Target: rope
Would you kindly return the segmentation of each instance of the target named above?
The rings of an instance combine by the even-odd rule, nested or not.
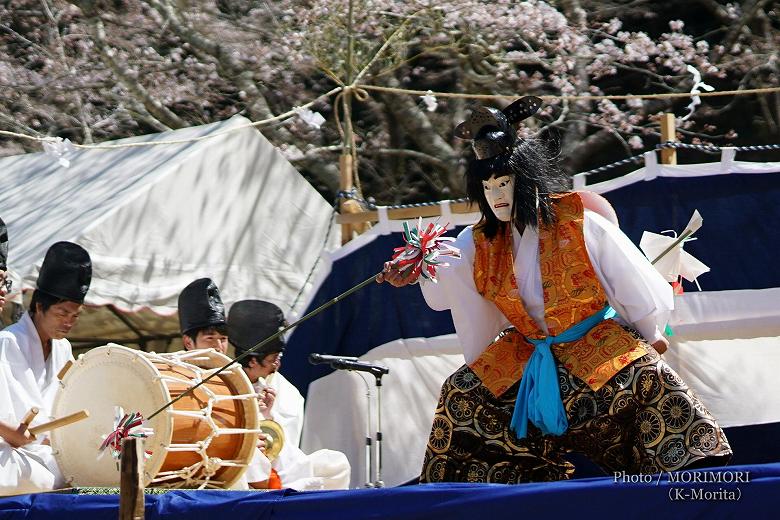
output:
[[[83,149],[109,149],[153,146],[175,144],[184,144],[212,138],[249,127],[257,127],[284,120],[297,114],[299,110],[313,106],[314,104],[335,94],[342,95],[348,92],[354,95],[356,100],[363,102],[369,98],[369,91],[421,96],[428,95],[445,98],[478,99],[482,100],[517,99],[518,95],[486,94],[478,94],[424,91],[397,87],[386,87],[354,83],[350,85],[338,86],[310,101],[276,116],[242,125],[214,134],[184,139],[136,143],[106,144],[96,144],[86,145],[73,143],[72,146]],[[693,96],[689,91],[680,93],[607,95],[594,96],[588,95],[561,96],[557,95],[544,95],[538,96],[546,101],[557,100],[567,101],[586,100],[593,101],[606,100],[661,99],[684,98]],[[701,97],[737,95],[749,95],[780,92],[780,87],[761,88],[723,91],[700,92],[695,95]],[[42,142],[57,142],[57,137],[39,137],[0,129],[0,135]],[[338,120],[338,106],[335,113]],[[358,76],[358,81],[365,69]]]
[[[668,141],[655,146],[654,150],[667,149],[682,149],[700,151],[698,152],[713,154],[719,154],[725,149],[732,149],[736,152],[746,152],[765,151],[780,150],[780,144],[760,145],[752,145],[733,147],[723,147],[712,145],[682,143],[674,141]],[[596,168],[577,174],[586,176],[597,173],[601,173],[612,169],[632,163],[639,163],[644,161],[644,155],[637,155],[624,159]]]
[[[333,95],[343,90],[343,87],[337,87],[305,104],[294,108],[276,116],[265,119],[244,124],[219,132],[202,136],[184,139],[130,143],[88,145],[71,143],[73,147],[83,149],[109,149],[141,147],[176,144],[184,144],[209,139],[247,128],[263,126],[273,122],[281,121],[297,114],[299,110],[311,107],[316,103]],[[2,130],[0,130],[0,135],[21,138],[41,142],[57,142],[59,138],[51,137],[40,137]]]
[[[341,199],[341,198],[358,201],[358,202],[369,210],[376,210],[377,206],[373,199],[365,199],[358,196],[355,191],[342,191],[337,192],[337,198]],[[444,203],[441,201],[434,201],[428,202],[402,204],[383,206],[391,210],[396,209],[402,209],[439,206]],[[470,202],[468,198],[466,197],[448,201],[452,203]]]
[[[604,172],[620,166],[622,166],[633,163],[636,164],[641,162],[645,159],[643,155],[637,155],[639,156],[634,156],[618,161],[609,164],[590,170],[583,172],[577,175],[587,175]]]
[[[203,136],[183,139],[135,143],[105,144],[92,144],[88,145],[71,143],[74,147],[82,149],[110,149],[153,146],[190,143],[216,137],[249,127],[258,127],[287,119],[297,114],[300,109],[309,108],[318,102],[335,94],[339,97],[348,92],[361,102],[365,102],[369,97],[369,91],[421,96],[428,95],[445,98],[477,99],[481,100],[516,99],[518,95],[486,94],[478,94],[424,91],[397,87],[386,87],[354,83],[350,85],[338,86],[308,102],[276,116],[242,125],[220,132]],[[544,95],[538,96],[546,101],[557,100],[567,101],[586,100],[593,101],[606,100],[661,99],[684,98],[693,96],[689,91],[680,93],[607,95],[594,96],[588,95],[561,96],[557,95]],[[723,91],[700,92],[695,95],[701,97],[737,95],[749,95],[780,92],[780,87],[761,88]],[[58,142],[58,137],[39,137],[0,129],[0,135],[41,142]],[[334,111],[338,122],[338,105]],[[364,69],[356,80],[361,79]],[[341,126],[337,125],[341,134]]]
[[[780,144],[762,145],[750,145],[734,147],[722,147],[713,145],[691,144],[672,141],[668,141],[655,146],[654,150],[667,149],[686,149],[699,151],[705,153],[716,154],[721,153],[724,148],[732,149],[738,152],[748,152],[780,150]],[[602,173],[621,166],[640,163],[644,161],[644,155],[636,155],[576,174],[585,176],[598,173]],[[349,191],[339,191],[336,197],[355,200],[361,203],[369,210],[376,210],[377,206],[373,200],[366,200]],[[401,209],[442,205],[441,201],[392,205],[386,207],[390,209]],[[469,202],[469,198],[462,198],[451,201],[452,203]]]
[[[221,435],[238,434],[257,434],[262,430],[236,429],[217,424],[212,415],[214,406],[217,402],[227,400],[245,400],[256,394],[219,396],[207,385],[201,389],[207,395],[207,400],[199,410],[172,410],[171,414],[200,420],[206,423],[210,431],[203,440],[193,439],[191,443],[169,443],[166,449],[171,451],[196,453],[200,459],[191,465],[177,470],[163,471],[154,476],[153,483],[165,487],[170,480],[182,480],[172,484],[171,487],[196,487],[202,489],[210,486],[221,487],[222,482],[213,478],[219,469],[225,466],[247,465],[245,461],[237,460],[225,460],[207,455],[213,441]],[[189,361],[195,361],[203,354],[196,351],[187,351],[167,354],[143,353],[144,357],[153,363],[176,367],[183,370],[192,372],[195,381],[203,381],[207,373],[214,370],[197,366]],[[166,375],[159,376],[163,381],[188,386],[193,382],[185,375],[181,373],[181,377]]]
[[[326,235],[319,253],[305,280],[293,301],[289,306],[290,311],[294,310],[305,289],[314,273],[319,262],[328,244],[335,217],[338,212],[338,197],[337,200],[333,205],[332,212],[330,219],[330,224],[327,230]]]
[[[760,151],[765,151],[780,150],[780,144],[760,145],[751,145],[735,147],[721,147],[713,145],[703,145],[683,143],[671,141],[667,141],[656,146],[656,149],[666,148],[685,149],[691,149],[707,153],[719,153],[725,148],[732,149],[737,152]]]
[[[693,96],[706,97],[736,95],[747,95],[780,92],[780,87],[767,87],[765,88],[704,92],[693,94],[691,92],[652,94],[600,95],[575,95],[571,96],[561,95],[543,95],[537,96],[546,101],[555,100],[569,101],[586,100],[594,101],[603,100],[657,99],[688,98]],[[447,92],[436,92],[390,87],[376,86],[361,84],[355,86],[368,91],[376,91],[394,94],[425,95],[432,95],[436,97],[451,98],[492,100],[505,99],[513,100],[518,98],[518,95],[453,93]]]

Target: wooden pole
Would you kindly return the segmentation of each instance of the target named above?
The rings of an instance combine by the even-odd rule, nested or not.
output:
[[[354,182],[354,167],[353,152],[354,138],[351,117],[351,107],[352,97],[350,91],[346,91],[341,99],[344,118],[344,130],[342,146],[342,153],[339,160],[340,174],[340,190],[348,192],[352,190]],[[354,74],[353,64],[354,56],[353,4],[355,0],[349,0],[347,25],[348,31],[347,54],[345,66],[346,84],[351,85]],[[342,224],[342,246],[351,240],[353,231],[353,226],[349,224]],[[342,200],[340,205],[341,213],[345,212],[345,201]]]
[[[662,143],[670,141],[677,141],[676,137],[675,118],[674,114],[666,113],[661,116],[661,137]],[[665,148],[661,150],[661,164],[673,165],[677,165],[676,149],[670,148]]]
[[[142,442],[140,438],[128,437],[122,440],[120,472],[119,520],[143,520],[145,515],[144,504],[144,488],[142,479],[143,471],[142,467],[144,459],[143,460]]]
[[[351,190],[353,181],[352,158],[351,154],[347,153],[343,153],[340,157],[339,161],[340,171],[340,190],[348,192]],[[350,241],[352,236],[352,225],[348,223],[342,223],[341,229],[342,231],[342,236],[341,241],[343,245]],[[342,199],[340,203],[341,213],[345,214],[345,204],[346,200]]]
[[[433,217],[441,215],[441,207],[436,205],[417,207],[388,209],[388,218],[391,220],[404,220],[415,219],[419,217]],[[343,213],[337,216],[337,222],[344,224],[355,224],[363,222],[374,222],[378,221],[378,211],[374,210],[370,210],[357,213]],[[473,205],[468,202],[458,202],[450,205],[450,211],[454,214],[459,214],[478,213],[479,209],[477,205]]]

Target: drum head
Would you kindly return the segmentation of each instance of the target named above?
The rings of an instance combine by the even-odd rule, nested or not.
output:
[[[107,449],[99,459],[99,449],[106,435],[114,431],[115,411],[117,406],[122,407],[125,413],[139,412],[146,418],[170,400],[170,395],[155,366],[138,351],[114,344],[96,348],[80,356],[61,381],[61,388],[55,399],[52,411],[54,417],[60,417],[84,409],[89,412],[89,419],[51,431],[51,442],[55,457],[65,479],[72,486],[118,486],[120,479],[117,463]],[[168,414],[160,413],[146,425],[155,431],[152,436],[144,440],[144,450],[152,452],[145,464],[144,475],[145,486],[149,484],[160,468],[166,455],[165,447],[171,438],[172,420]]]

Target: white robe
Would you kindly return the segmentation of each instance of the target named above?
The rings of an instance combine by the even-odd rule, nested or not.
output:
[[[302,429],[305,400],[296,387],[289,382],[283,375],[277,372],[271,378],[269,385],[277,391],[276,398],[271,411],[271,419],[280,424],[285,434],[285,441],[279,456],[270,464],[278,474],[284,488],[291,488],[299,491],[329,489],[348,489],[351,471],[349,461],[343,453],[328,449],[318,450],[307,456],[299,447]],[[269,468],[266,473],[267,461],[264,456],[256,456],[247,472],[247,480],[251,482],[266,480],[270,472]],[[259,394],[264,388],[264,383],[257,382],[252,385]]]
[[[630,240],[613,224],[599,214],[585,209],[583,229],[586,248],[597,277],[605,291],[609,302],[619,315],[619,321],[634,327],[651,343],[660,340],[674,305],[671,287]],[[511,325],[497,307],[477,292],[473,276],[475,249],[471,225],[461,232],[453,245],[461,250],[461,259],[448,259],[449,267],[440,268],[437,273],[438,283],[422,282],[421,287],[426,302],[434,310],[450,310],[467,365],[475,361],[499,333]],[[514,271],[525,309],[543,331],[547,332],[544,316],[544,301],[539,263],[538,232],[530,226],[521,234],[513,228]]]
[[[59,384],[57,375],[67,362],[73,359],[71,346],[68,340],[52,340],[52,348],[48,359],[44,361],[41,341],[28,312],[19,321],[0,331],[0,420],[12,427],[17,426],[32,407],[37,407],[40,411],[31,426],[52,420],[51,409]],[[34,442],[16,450],[0,438],[0,496],[50,490],[63,485],[61,474],[54,459],[51,447],[40,443],[46,438],[43,434]]]

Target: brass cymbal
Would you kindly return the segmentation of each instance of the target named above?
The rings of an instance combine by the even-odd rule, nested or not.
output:
[[[262,432],[262,433],[266,435],[265,440],[266,444],[265,455],[271,461],[277,458],[282,449],[285,439],[284,432],[281,426],[276,422],[272,420],[261,420],[259,426]]]

